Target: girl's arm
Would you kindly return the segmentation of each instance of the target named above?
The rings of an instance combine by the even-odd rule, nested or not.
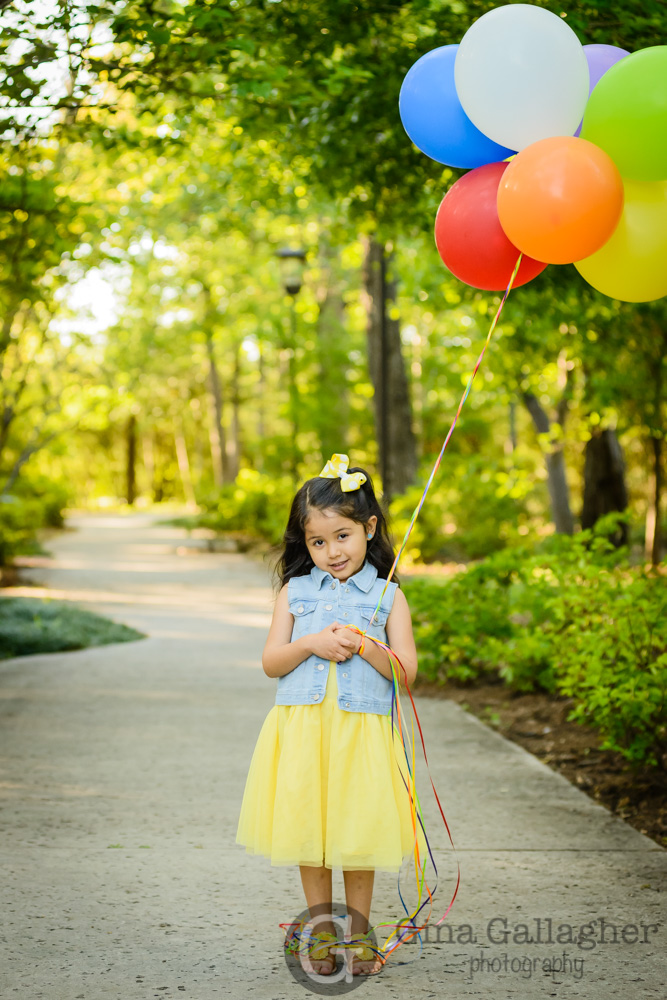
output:
[[[405,680],[411,686],[415,679],[418,668],[417,653],[413,634],[411,616],[407,600],[403,592],[397,588],[392,607],[386,623],[387,643],[397,655],[405,671],[405,677],[399,664],[394,665],[400,685],[405,686]],[[360,655],[385,677],[392,680],[392,671],[388,654],[367,636],[364,642],[364,652]],[[361,643],[361,636],[352,632],[358,650]]]
[[[276,600],[272,621],[262,657],[262,666],[268,677],[280,677],[290,672],[311,655],[315,654],[327,660],[333,659],[339,662],[351,656],[355,646],[354,637],[347,632],[341,633],[339,623],[335,622],[320,632],[306,635],[291,642],[294,618],[289,609],[287,588],[285,584],[280,591]]]

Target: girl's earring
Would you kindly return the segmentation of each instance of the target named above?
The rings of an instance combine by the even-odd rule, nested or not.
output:
[[[372,539],[373,535],[374,534],[370,533],[367,535],[367,539],[370,540]]]

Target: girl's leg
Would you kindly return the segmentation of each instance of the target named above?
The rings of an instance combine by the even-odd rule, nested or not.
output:
[[[367,871],[343,871],[343,875],[345,887],[346,902],[352,911],[351,922],[351,934],[364,934],[368,932],[370,910],[374,883],[374,870]]]
[[[369,920],[374,882],[374,870],[365,871],[343,871],[347,907],[351,910],[351,935],[366,934],[369,926]],[[363,973],[373,973],[379,971],[382,963],[376,956],[373,960],[365,961],[355,958],[354,963],[356,969]]]
[[[332,869],[323,867],[300,866],[300,871],[302,883],[311,918],[318,918],[315,927],[315,931],[327,931],[335,933],[336,929],[331,919],[332,903]]]
[[[299,866],[302,883],[311,919],[316,919],[312,929],[316,933],[326,931],[336,934],[336,929],[332,920],[332,870],[324,867]],[[310,960],[314,972],[322,974],[331,974],[335,968],[335,957],[331,955],[328,959],[316,960]]]

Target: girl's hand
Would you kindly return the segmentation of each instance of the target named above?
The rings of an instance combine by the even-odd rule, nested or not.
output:
[[[364,637],[347,626],[342,624],[334,623],[333,627],[341,631],[344,631],[345,636],[351,640],[353,644],[353,653],[357,653],[361,647]]]
[[[340,623],[334,622],[318,633],[313,634],[310,638],[310,644],[313,654],[323,659],[341,662],[351,657],[357,651],[359,643],[354,640],[361,638],[354,635]]]

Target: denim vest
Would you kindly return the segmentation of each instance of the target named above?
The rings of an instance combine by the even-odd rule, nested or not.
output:
[[[314,566],[308,575],[291,578],[288,582],[288,603],[294,622],[291,641],[322,630],[335,621],[344,624],[353,624],[370,635],[386,642],[385,624],[392,606],[397,584],[390,582],[372,626],[368,626],[387,580],[378,578],[377,569],[367,560],[361,570],[344,582],[339,581],[330,574]],[[388,715],[391,710],[393,682],[385,677],[360,655],[354,654],[351,658],[335,665],[338,693],[337,706],[345,711]],[[316,704],[322,702],[326,690],[329,662],[311,654],[295,668],[278,679],[275,705]]]

